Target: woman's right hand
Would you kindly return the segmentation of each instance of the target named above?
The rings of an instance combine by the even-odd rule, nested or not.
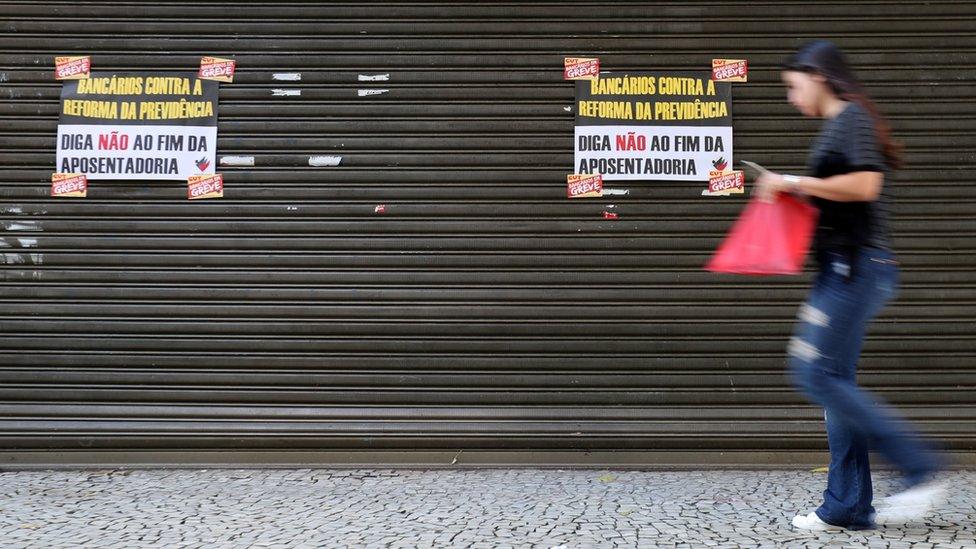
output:
[[[765,202],[774,202],[778,193],[786,191],[788,187],[781,174],[770,172],[764,172],[755,180],[753,188],[752,195]]]

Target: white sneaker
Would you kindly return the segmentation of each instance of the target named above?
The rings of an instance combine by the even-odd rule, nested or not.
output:
[[[813,531],[843,531],[843,528],[826,523],[814,512],[811,512],[806,515],[798,515],[793,518],[792,521],[793,526],[798,529]]]
[[[945,503],[947,491],[947,481],[930,481],[916,486],[894,495],[885,498],[884,504],[878,511],[875,517],[875,521],[880,524],[898,524],[922,520],[932,509]]]

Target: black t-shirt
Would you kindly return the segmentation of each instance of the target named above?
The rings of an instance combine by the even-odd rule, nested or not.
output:
[[[862,106],[850,101],[841,113],[825,122],[812,147],[808,161],[808,168],[813,177],[821,178],[861,171],[889,172],[889,168],[879,146],[873,118]],[[840,202],[812,197],[812,203],[821,210],[814,241],[814,249],[819,252],[834,250],[849,250],[860,247],[872,247],[890,250],[888,206],[882,189],[882,196],[874,202]]]

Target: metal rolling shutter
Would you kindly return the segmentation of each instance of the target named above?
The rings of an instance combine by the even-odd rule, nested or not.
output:
[[[976,5],[970,2],[578,3],[212,3],[0,2],[0,140],[0,247],[0,455],[5,463],[279,462],[552,463],[794,463],[818,460],[825,443],[819,412],[795,395],[783,374],[786,339],[810,277],[755,280],[711,275],[699,269],[741,207],[742,199],[702,199],[699,184],[635,183],[626,198],[566,201],[565,174],[572,170],[573,86],[560,79],[563,56],[599,55],[606,70],[706,69],[714,56],[749,59],[751,83],[734,86],[735,155],[797,172],[818,122],[804,120],[785,103],[776,65],[807,37],[829,37],[840,43],[907,146],[909,166],[888,183],[896,200],[896,243],[904,263],[903,293],[876,325],[865,348],[861,380],[955,450],[971,457],[976,445],[976,207],[970,183],[976,163],[976,109],[973,98]],[[225,199],[190,204],[180,183],[94,181],[86,200],[49,199],[60,84],[52,79],[53,56],[92,54],[96,70],[194,70],[201,55],[231,56],[239,62],[235,83],[221,85],[218,155],[255,156],[253,168],[224,168]],[[309,167],[309,156],[342,155],[341,167]],[[301,82],[275,81],[272,74],[301,72]],[[600,212],[612,201],[621,219],[603,220]],[[359,75],[389,74],[389,81],[359,82]],[[274,96],[280,88],[301,89],[301,96]],[[388,93],[359,97],[359,89],[389,89]]]

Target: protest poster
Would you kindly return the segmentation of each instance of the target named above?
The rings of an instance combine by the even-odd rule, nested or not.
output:
[[[747,82],[748,78],[748,64],[747,60],[741,59],[712,59],[712,80],[718,81],[739,82]]]
[[[81,174],[59,173],[56,173],[52,175],[51,197],[76,197],[83,198],[87,196],[87,179],[85,175]]]
[[[694,181],[709,182],[711,171],[726,171],[732,163],[731,87],[729,83],[712,81],[710,72],[687,71],[655,72],[604,73],[597,79],[576,82],[576,116],[574,142],[574,174],[601,174],[603,181],[627,180]]]
[[[90,180],[136,179],[149,180],[187,180],[190,176],[214,173],[217,131],[218,82],[200,79],[196,73],[127,72],[121,73],[92,72],[89,78],[64,81],[61,96],[57,141],[56,172],[84,174]]]
[[[197,175],[188,177],[188,199],[193,200],[200,199],[219,198],[223,198],[223,189],[224,187],[222,174],[214,174],[212,175]]]
[[[575,174],[571,174],[567,176],[567,198],[578,198],[603,197],[603,188],[602,177],[599,175]]]
[[[593,79],[599,78],[600,66],[600,60],[597,58],[564,58],[564,79],[569,80]]]
[[[198,77],[203,79],[229,83],[233,82],[233,79],[236,68],[236,61],[232,59],[218,58],[217,57],[203,56],[201,62]]]
[[[91,61],[91,56],[57,56],[55,59],[55,80],[62,80],[81,79],[90,77]]]

